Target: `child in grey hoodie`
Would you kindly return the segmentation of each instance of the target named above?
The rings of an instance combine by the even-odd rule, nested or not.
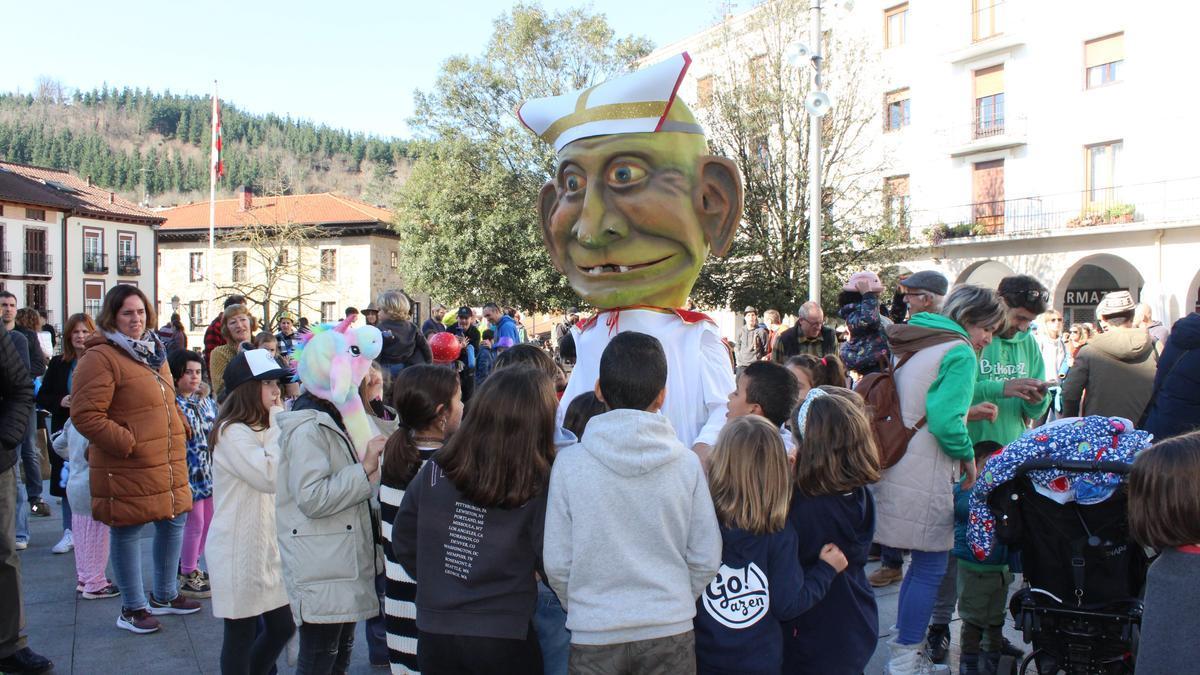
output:
[[[696,667],[692,624],[697,599],[721,565],[722,541],[711,497],[698,457],[680,443],[668,419],[658,413],[665,395],[667,363],[659,340],[641,333],[625,332],[615,337],[602,353],[596,392],[611,410],[590,420],[583,442],[560,451],[552,468],[545,526],[544,565],[548,580],[567,611],[567,627],[571,632],[570,663],[572,671],[637,672],[655,668],[662,672],[693,673]]]

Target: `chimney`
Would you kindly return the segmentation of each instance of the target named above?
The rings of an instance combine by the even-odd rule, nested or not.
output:
[[[109,192],[109,204],[114,204],[115,202],[115,193],[113,192]]]
[[[250,210],[252,206],[253,191],[251,187],[247,185],[240,185],[237,191],[238,198],[240,203],[239,210],[244,212]]]
[[[92,182],[92,176],[87,174],[86,179],[86,183],[88,187],[92,187],[93,183]]]

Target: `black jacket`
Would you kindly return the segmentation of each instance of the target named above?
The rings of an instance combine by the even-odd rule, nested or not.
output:
[[[51,358],[36,398],[37,406],[51,413],[51,433],[55,433],[62,429],[69,417],[69,409],[61,406],[61,399],[69,394],[68,379],[77,361],[66,362],[60,354]]]
[[[799,322],[797,325],[780,333],[776,340],[772,357],[775,362],[784,363],[792,356],[803,354],[810,354],[818,358],[832,354],[837,354],[838,346],[835,331],[827,326],[823,327],[821,333],[818,344],[816,340],[810,342],[802,336]]]
[[[537,600],[537,588],[533,572],[541,570],[543,531],[546,507],[546,489],[519,508],[479,507],[462,494],[436,462],[436,454],[407,486],[392,529],[392,545],[395,558],[417,583],[416,622],[421,631],[440,634],[524,640]]]
[[[24,439],[34,406],[32,379],[13,341],[9,337],[7,332],[0,326],[0,471],[5,471],[14,466],[17,460],[17,449]]]
[[[390,365],[401,364],[410,365],[427,364],[432,362],[431,350],[425,337],[412,321],[387,320],[378,322],[377,327],[383,334],[383,348],[377,360],[382,365]]]
[[[46,372],[47,362],[45,355],[41,347],[40,341],[34,331],[19,326],[14,329],[26,338],[30,364],[29,368],[33,378],[41,376]]]
[[[1156,441],[1200,429],[1200,313],[1194,312],[1174,323],[1158,363],[1154,385],[1154,394],[1147,411],[1146,421],[1142,428],[1154,434]]]

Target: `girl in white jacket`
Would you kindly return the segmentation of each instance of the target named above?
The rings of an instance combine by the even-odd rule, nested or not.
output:
[[[279,449],[275,414],[282,410],[278,380],[287,374],[265,349],[240,352],[230,363],[224,374],[227,394],[213,428],[209,446],[213,449],[214,514],[208,537],[206,558],[209,562],[213,615],[224,619],[224,637],[221,654],[222,674],[268,673],[295,630],[284,583],[277,540],[274,497]],[[266,630],[256,632],[261,617]]]

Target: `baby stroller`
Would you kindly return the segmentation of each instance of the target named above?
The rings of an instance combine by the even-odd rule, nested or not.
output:
[[[1142,613],[1141,595],[1148,562],[1144,550],[1129,538],[1126,514],[1126,484],[1124,480],[1108,498],[1095,504],[1060,503],[1036,490],[1028,473],[1045,469],[1066,475],[1099,472],[1127,476],[1131,464],[1119,461],[1083,461],[1038,457],[1023,461],[1011,479],[997,486],[986,499],[995,516],[995,536],[1021,553],[1025,585],[1010,599],[1009,610],[1026,643],[1032,643],[1032,653],[1019,663],[1007,656],[1000,663],[997,674],[1046,675],[1062,671],[1070,675],[1113,675],[1132,672]]]

